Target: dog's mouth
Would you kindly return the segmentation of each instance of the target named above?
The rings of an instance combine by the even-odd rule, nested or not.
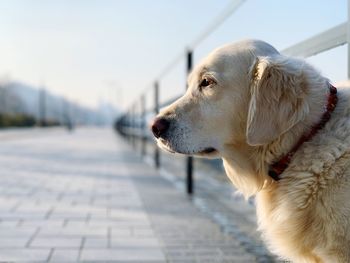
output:
[[[202,150],[194,151],[184,151],[176,149],[174,149],[167,140],[160,138],[156,141],[158,142],[158,146],[164,150],[173,154],[177,154],[190,155],[207,156],[211,156],[217,154],[218,152],[215,148],[211,147],[207,147]]]
[[[157,141],[157,145],[162,149],[166,151],[174,154],[177,153],[176,151],[172,150],[172,149],[167,141],[161,138],[160,137]]]
[[[166,140],[162,138],[158,138],[157,141],[157,145],[162,149],[168,152],[173,154],[177,153],[179,153],[174,150],[172,148],[168,142],[167,140],[166,142]]]
[[[209,147],[195,154],[193,154],[199,157],[208,158],[212,159],[213,158],[217,158],[219,157],[219,153],[218,150],[212,147]]]
[[[206,148],[198,153],[201,154],[210,154],[218,151],[216,149],[212,147],[207,147],[209,148]]]

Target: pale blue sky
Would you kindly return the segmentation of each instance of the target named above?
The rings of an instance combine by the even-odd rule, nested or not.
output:
[[[0,5],[0,75],[7,76],[34,85],[45,84],[50,90],[86,105],[95,106],[101,97],[116,104],[122,101],[125,108],[137,95],[151,84],[164,67],[203,31],[210,23],[231,1],[227,0],[179,0],[175,1],[165,0],[146,1],[142,0],[59,0],[55,1],[33,0],[1,0]],[[238,11],[234,14],[195,50],[195,62],[217,46],[244,38],[258,38],[269,42],[277,48],[282,49],[345,21],[347,17],[347,0],[247,0]],[[334,81],[346,80],[347,48],[343,46],[312,58],[308,60]],[[162,88],[162,99],[183,92],[185,78],[184,62],[180,62],[171,72],[160,81]],[[122,93],[122,99],[117,97]]]

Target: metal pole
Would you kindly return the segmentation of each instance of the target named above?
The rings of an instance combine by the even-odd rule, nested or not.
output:
[[[134,150],[136,147],[136,136],[135,132],[136,122],[136,108],[134,103],[132,106],[132,127],[131,131],[132,139],[132,143]]]
[[[8,110],[7,108],[8,95],[7,97],[8,93],[8,86],[5,84],[2,88],[2,112],[5,116]],[[40,119],[40,116],[39,117]]]
[[[127,127],[126,131],[129,142],[132,143],[132,136],[131,132],[132,122],[131,107],[128,111],[127,123]]]
[[[39,92],[39,113],[40,125],[41,127],[45,127],[46,125],[46,95],[45,88],[42,88]]]
[[[347,57],[348,55],[348,63],[347,68],[348,66],[347,73],[348,80],[350,80],[350,0],[348,0],[347,5],[348,12],[347,23],[347,40],[348,52]]]
[[[140,125],[142,145],[141,146],[141,154],[143,157],[146,153],[146,135],[144,131],[146,122],[145,105],[145,95],[142,95],[141,98],[140,102],[141,104],[141,121]]]
[[[193,192],[193,158],[192,156],[188,156],[186,161],[187,165],[186,166],[186,179],[187,189],[187,193],[191,195]],[[187,50],[187,74],[189,74],[192,69],[192,61],[193,63],[192,54],[193,54],[192,50]],[[186,84],[186,89],[188,88]]]
[[[159,113],[159,85],[157,81],[156,81],[154,85],[154,111],[156,115]],[[160,167],[160,154],[159,149],[156,144],[155,147],[154,157],[155,167],[158,168]]]

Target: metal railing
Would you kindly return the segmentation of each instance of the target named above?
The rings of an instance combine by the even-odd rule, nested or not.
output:
[[[155,145],[153,137],[147,126],[147,124],[152,117],[158,114],[160,108],[169,104],[179,98],[179,96],[174,97],[162,103],[160,100],[160,80],[176,65],[184,58],[186,62],[185,69],[187,74],[191,71],[193,62],[193,53],[197,45],[213,32],[220,25],[238,9],[245,0],[238,0],[232,2],[207,28],[184,52],[178,56],[159,74],[151,88],[145,90],[140,96],[116,122],[115,128],[130,141],[134,148],[137,141],[141,142],[140,152],[142,156],[147,156],[146,145],[152,142],[153,146],[153,161],[156,168],[160,168],[160,153],[159,148]],[[349,21],[350,15],[350,0],[348,0],[348,14],[347,21],[292,46],[281,51],[281,53],[292,56],[309,57],[346,44],[348,45],[348,65],[347,76],[350,80],[350,25]],[[187,157],[185,169],[186,169],[186,189],[188,194],[192,194],[194,186],[193,175],[194,170],[192,157]],[[145,101],[146,94],[153,91],[153,106],[147,109]]]

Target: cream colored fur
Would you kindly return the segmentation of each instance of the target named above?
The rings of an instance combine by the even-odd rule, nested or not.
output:
[[[303,144],[293,157],[289,166],[283,173],[279,181],[272,180],[267,173],[269,165],[291,150],[300,137],[319,121],[324,111],[329,91],[329,82],[312,67],[303,61],[281,55],[270,45],[262,41],[248,40],[225,46],[214,51],[195,68],[188,79],[189,89],[184,96],[161,112],[158,117],[166,118],[170,123],[169,132],[157,141],[161,147],[167,150],[204,157],[222,157],[227,175],[240,192],[247,196],[256,195],[256,201],[259,230],[270,249],[282,258],[296,262],[350,262],[350,93],[344,90],[338,91],[339,102],[329,122],[310,141]],[[210,80],[210,85],[201,88],[203,78]],[[207,154],[205,150],[209,148],[215,148],[216,152]]]

